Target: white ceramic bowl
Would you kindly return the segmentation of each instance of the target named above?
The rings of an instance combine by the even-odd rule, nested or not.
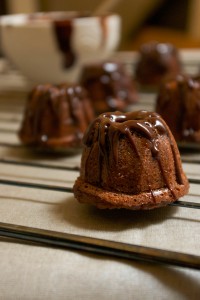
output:
[[[14,63],[16,67],[22,71],[29,79],[37,83],[59,83],[64,81],[71,82],[77,81],[80,71],[82,65],[93,62],[108,59],[118,45],[120,38],[121,20],[119,16],[112,14],[105,16],[81,16],[76,13],[70,12],[53,12],[49,13],[44,13],[12,15],[4,16],[0,18],[1,32],[1,45],[4,55]],[[61,28],[56,31],[57,27]]]

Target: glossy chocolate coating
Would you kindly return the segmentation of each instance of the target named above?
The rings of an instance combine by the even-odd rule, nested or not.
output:
[[[159,140],[161,136],[167,136],[170,140],[168,129],[162,119],[158,114],[145,111],[139,111],[137,112],[131,112],[122,114],[121,112],[107,113],[100,115],[90,126],[84,137],[83,143],[90,148],[90,152],[92,152],[94,147],[98,144],[99,152],[98,165],[97,169],[99,170],[98,179],[98,186],[101,186],[102,182],[102,170],[101,165],[103,160],[105,162],[108,176],[112,176],[109,173],[110,165],[117,165],[119,162],[119,141],[125,138],[128,140],[133,152],[137,157],[140,162],[143,158],[137,146],[136,138],[135,134],[145,139],[145,147],[150,150],[153,158],[157,160],[159,168],[165,184],[172,193],[174,197],[173,190],[170,185],[170,180],[165,174],[165,167],[162,162],[159,150]],[[171,144],[171,149],[175,166],[176,179],[179,184],[182,184],[181,172],[172,141]],[[85,176],[87,182],[87,172],[88,168],[86,159],[85,169],[86,171]],[[153,190],[150,185],[149,188],[153,194]],[[88,156],[89,159],[90,154]]]

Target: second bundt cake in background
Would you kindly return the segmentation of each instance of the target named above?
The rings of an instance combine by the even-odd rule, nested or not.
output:
[[[177,142],[191,142],[200,143],[200,82],[192,78],[187,76],[179,75],[176,79],[168,81],[161,86],[158,95],[156,103],[156,110],[163,118],[166,122],[170,128]]]
[[[81,145],[83,135],[88,125],[94,118],[94,113],[87,95],[87,93],[84,88],[78,85],[71,85],[63,84],[58,86],[50,84],[36,86],[31,92],[28,98],[22,123],[19,133],[20,140],[26,145],[34,146],[45,149],[65,149],[69,147],[76,147]]]
[[[163,80],[171,79],[177,76],[181,71],[181,65],[179,56],[178,51],[174,45],[167,43],[150,42],[142,45],[139,51],[139,57],[135,67],[135,78],[141,85],[148,86],[159,86]]]
[[[98,115],[106,111],[126,110],[127,106],[136,102],[137,98],[137,92],[135,84],[131,76],[127,73],[123,64],[115,62],[105,62],[103,63],[99,63],[88,65],[83,68],[82,74],[80,78],[80,82],[87,90],[90,98],[92,102],[97,115]]]
[[[122,113],[118,112],[102,114],[91,124],[83,139],[84,147],[82,157],[80,177],[76,181],[74,187],[74,194],[78,201],[82,203],[89,203],[95,205],[100,208],[123,208],[136,210],[141,209],[150,209],[166,205],[176,200],[188,192],[189,185],[182,168],[179,152],[175,141],[167,125],[158,114],[145,111]]]

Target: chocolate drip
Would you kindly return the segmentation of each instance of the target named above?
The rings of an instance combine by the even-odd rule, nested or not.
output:
[[[109,165],[114,159],[114,163],[118,164],[118,145],[120,138],[126,136],[131,144],[133,149],[140,159],[140,155],[137,149],[136,143],[134,141],[134,136],[131,132],[136,132],[140,135],[144,136],[148,141],[147,145],[151,151],[152,155],[158,162],[159,167],[165,183],[171,192],[174,198],[177,198],[170,186],[170,182],[168,178],[165,173],[160,157],[159,152],[159,143],[158,139],[159,135],[168,135],[168,130],[159,115],[155,113],[151,112],[143,111],[133,112],[123,114],[119,112],[111,113],[107,113],[103,114],[92,123],[83,141],[85,145],[91,148],[93,145],[97,143],[99,148],[99,161],[98,165],[99,173],[99,185],[101,185],[101,162],[103,158],[106,164],[107,173],[109,169]],[[181,171],[178,164],[176,157],[175,151],[171,142],[172,152],[174,157],[176,172],[177,177],[179,182],[181,181]],[[87,168],[87,159],[86,161],[86,170]],[[155,198],[153,194],[151,195]]]
[[[60,50],[63,54],[64,58],[64,66],[65,68],[69,68],[75,63],[76,57],[71,46],[71,38],[73,30],[72,21],[72,20],[68,19],[70,20],[58,20],[54,21],[54,28],[57,40],[58,46]]]
[[[181,172],[179,166],[179,164],[176,153],[175,152],[175,148],[173,144],[171,142],[171,147],[173,154],[175,166],[176,174],[177,182],[180,184],[184,184],[183,181],[183,177],[182,179]]]

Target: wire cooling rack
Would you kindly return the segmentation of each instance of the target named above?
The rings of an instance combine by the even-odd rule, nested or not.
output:
[[[28,194],[30,189],[34,189],[38,191],[49,191],[56,192],[73,193],[72,188],[74,180],[79,175],[80,161],[80,153],[68,153],[66,156],[62,154],[56,157],[52,154],[43,154],[32,151],[19,143],[17,135],[21,122],[25,103],[26,92],[17,91],[17,94],[11,93],[1,93],[0,99],[0,185],[4,187],[10,187],[17,195],[20,188],[26,188]],[[83,241],[84,237],[79,237],[74,247],[74,236],[72,236],[73,246],[68,235],[66,247],[71,247],[77,249],[87,250],[99,253],[131,258],[130,251],[134,252],[133,258],[142,260],[162,262],[183,266],[186,260],[186,267],[200,268],[200,256],[192,257],[192,264],[190,265],[185,257],[180,259],[182,253],[175,253],[179,256],[174,260],[168,257],[166,259],[164,250],[160,249],[161,252],[154,254],[159,249],[150,248],[129,249],[126,244],[113,244],[109,245],[96,240]],[[190,148],[190,152],[185,151],[181,153],[182,160],[184,169],[191,185],[190,193],[185,197],[174,203],[170,206],[182,207],[186,210],[198,210],[200,207],[199,196],[200,198],[200,155],[197,150],[192,152]],[[34,233],[38,234],[35,228],[21,227],[16,224],[9,225],[2,222],[0,225],[0,236],[4,235],[21,239],[23,235],[28,241],[31,235],[33,240]],[[135,110],[141,109],[154,110],[155,94],[151,93],[140,93],[140,98],[139,103],[133,106]],[[37,176],[37,172],[42,172],[43,169],[46,174],[57,172],[59,179],[62,173],[72,181],[59,180],[55,181],[51,178],[42,178],[49,183],[41,183]],[[43,230],[40,234],[39,239],[40,243],[46,236],[51,237],[51,243],[47,241],[48,245],[57,245],[52,242],[55,231],[48,232]],[[59,235],[57,232],[56,240],[63,238],[63,234]],[[36,176],[31,176],[27,169],[31,170],[31,174],[36,174]],[[91,248],[91,243],[96,245]],[[139,252],[142,256],[137,256]],[[127,256],[123,253],[128,252]],[[148,253],[143,253],[147,250]]]

